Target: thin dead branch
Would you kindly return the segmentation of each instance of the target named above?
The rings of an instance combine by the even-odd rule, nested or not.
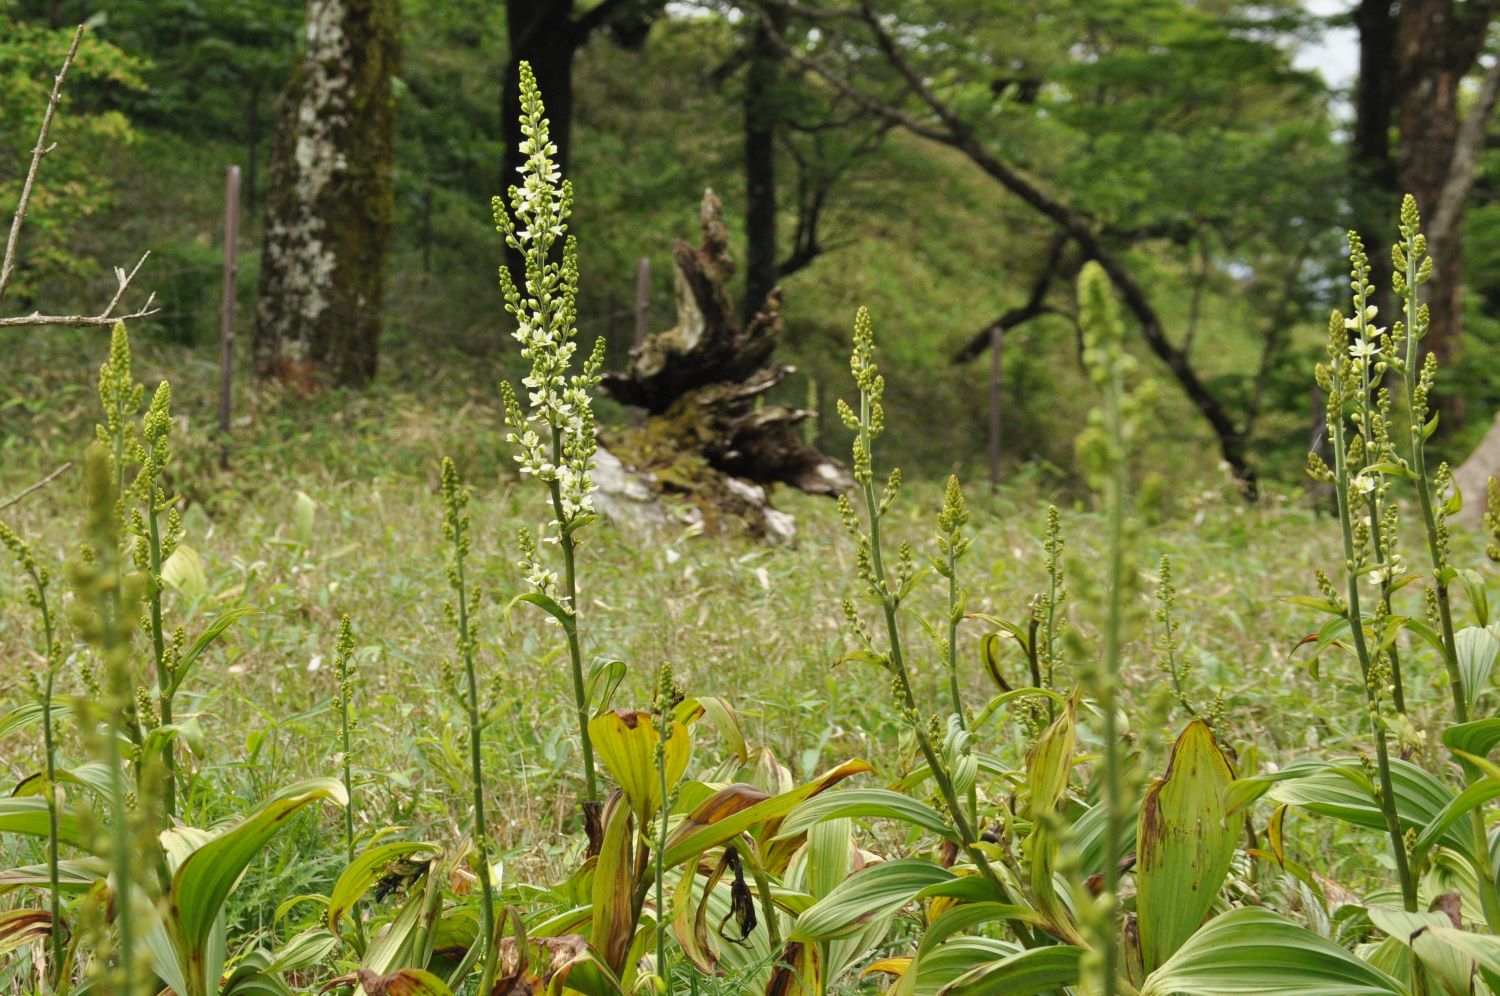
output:
[[[61,66],[56,74],[7,238],[3,257],[0,261],[0,303],[3,303],[16,269],[20,238],[43,158],[56,149],[56,143],[49,144],[48,140],[66,78],[74,62],[85,31],[85,25],[78,25]],[[150,295],[143,306],[130,313],[114,314],[142,265],[149,256],[149,252],[142,256],[128,272],[119,266],[115,268],[116,290],[104,309],[95,315],[48,315],[37,312],[22,316],[0,317],[0,328],[30,326],[108,326],[120,321],[134,320],[155,313],[154,295]]]
[[[74,462],[68,461],[55,469],[44,477],[0,504],[0,512],[17,504],[33,493],[40,490],[72,468]]]

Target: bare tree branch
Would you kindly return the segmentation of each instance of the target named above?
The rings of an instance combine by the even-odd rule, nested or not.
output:
[[[156,313],[161,309],[153,307],[155,294],[149,294],[145,303],[138,310],[118,315],[113,314],[141,267],[150,255],[149,251],[141,256],[129,272],[120,267],[115,268],[117,287],[106,307],[98,314],[93,316],[73,315],[46,315],[35,312],[28,315],[8,317],[0,317],[0,328],[31,326],[67,326],[76,327],[99,326],[111,326],[118,322],[135,320]]]
[[[953,357],[954,364],[966,363],[982,355],[990,346],[994,329],[1005,331],[1055,310],[1045,304],[1046,297],[1054,281],[1066,270],[1069,278],[1076,270],[1078,261],[1066,267],[1062,265],[1066,247],[1070,240],[1066,234],[1059,232],[1053,238],[1047,257],[1032,286],[1026,302],[1022,305],[1008,310],[973,336]]]
[[[1462,217],[1464,205],[1472,186],[1479,158],[1484,149],[1489,119],[1500,96],[1500,57],[1497,57],[1484,76],[1480,91],[1461,125],[1455,140],[1447,174],[1431,219],[1427,224],[1427,234],[1434,258],[1443,258],[1443,247],[1449,244]]]
[[[0,303],[3,301],[15,268],[17,245],[42,158],[53,149],[47,142],[66,76],[74,61],[85,29],[81,24],[75,32],[61,67],[55,78],[38,136],[7,239],[3,259],[0,263]]]
[[[0,504],[0,512],[17,504],[33,493],[41,489],[70,469],[74,465],[71,460],[58,467],[41,479]]]
[[[42,159],[56,147],[47,142],[66,77],[75,60],[85,29],[81,24],[75,31],[61,67],[55,77],[28,170],[25,177],[0,264],[0,302],[2,302],[14,274],[20,237]],[[117,266],[114,271],[117,285],[114,293],[104,308],[96,315],[46,315],[39,312],[21,316],[0,317],[0,328],[35,326],[109,326],[121,321],[133,320],[155,313],[153,293],[141,307],[131,312],[119,315],[115,313],[141,267],[149,256],[147,251],[128,272]]]
[[[1076,241],[1087,258],[1098,262],[1136,320],[1151,352],[1167,367],[1184,393],[1213,431],[1225,462],[1252,496],[1256,490],[1242,429],[1191,363],[1186,353],[1175,345],[1166,334],[1163,322],[1143,287],[1120,256],[1103,242],[1091,217],[1047,193],[1037,182],[993,153],[962,118],[946,105],[909,61],[868,0],[861,0],[861,15],[882,54],[942,127],[919,121],[905,111],[871,96],[817,59],[785,46],[787,56],[818,75],[834,88],[913,133],[952,146],[1024,202],[1049,219]]]

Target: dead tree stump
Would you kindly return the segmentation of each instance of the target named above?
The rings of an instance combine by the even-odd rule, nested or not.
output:
[[[626,472],[657,495],[683,498],[698,510],[709,533],[743,530],[778,543],[791,540],[795,524],[770,504],[768,486],[781,482],[815,495],[838,496],[855,484],[845,466],[804,443],[799,426],[815,412],[764,402],[764,395],[794,370],[771,359],[783,327],[779,289],[773,290],[748,324],[741,324],[727,288],[734,271],[720,199],[706,190],[701,207],[702,241],[697,247],[680,241],[673,248],[677,322],[671,329],[653,334],[632,350],[628,370],[604,375],[603,392],[623,404],[645,410],[643,421],[604,432],[602,442]]]

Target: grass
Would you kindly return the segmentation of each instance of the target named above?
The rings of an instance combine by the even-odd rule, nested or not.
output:
[[[185,763],[183,819],[200,826],[240,810],[296,777],[331,773],[335,753],[333,646],[342,612],[353,617],[359,671],[356,775],[365,805],[361,825],[395,821],[454,835],[468,789],[461,705],[440,689],[440,665],[451,644],[440,609],[444,586],[437,470],[441,454],[454,453],[473,488],[474,578],[490,595],[479,612],[482,678],[501,710],[484,743],[496,848],[511,882],[556,877],[577,856],[573,798],[581,789],[559,638],[532,612],[503,618],[505,594],[523,588],[512,545],[515,529],[545,516],[531,489],[519,490],[504,448],[492,373],[456,356],[430,358],[421,385],[393,380],[365,395],[299,399],[245,392],[229,476],[214,470],[212,370],[197,354],[147,339],[137,343],[137,372],[148,385],[170,373],[185,433],[175,484],[188,498],[186,542],[203,556],[210,589],[187,613],[190,628],[239,600],[262,611],[237,623],[184,694],[180,711],[198,716],[205,742]],[[664,657],[693,693],[726,696],[738,706],[751,737],[766,742],[800,779],[843,757],[865,756],[888,782],[913,763],[912,747],[885,700],[885,676],[859,664],[834,665],[846,647],[838,606],[851,587],[852,559],[831,503],[782,492],[777,501],[797,514],[801,538],[793,549],[703,540],[684,527],[645,539],[609,527],[592,530],[582,551],[589,654],[630,663],[621,703],[645,703]],[[1207,494],[1189,497],[1142,537],[1141,563],[1170,553],[1177,565],[1179,636],[1201,689],[1224,690],[1231,741],[1244,763],[1259,765],[1354,739],[1359,688],[1342,662],[1326,659],[1318,677],[1288,652],[1318,621],[1277,598],[1309,590],[1311,570],[1334,556],[1332,524],[1298,503],[1275,497],[1252,509]],[[89,333],[54,332],[7,359],[14,396],[5,399],[0,494],[10,496],[80,450],[94,416],[88,375],[101,343]],[[1045,493],[1020,485],[990,497],[971,485],[976,548],[968,563],[976,611],[1016,619],[1043,579],[1039,549]],[[334,873],[334,866],[295,860],[321,837],[330,856],[336,828],[304,817],[305,827],[268,856],[250,888],[235,897],[244,922],[270,925],[277,901]],[[63,561],[80,501],[76,470],[5,513],[48,563]],[[888,522],[894,540],[929,546],[941,490],[919,481]],[[1063,512],[1069,571],[1094,574],[1105,537],[1097,514],[1076,507]],[[33,653],[15,576],[0,574],[0,659],[25,663]],[[1124,676],[1128,694],[1142,704],[1166,695],[1167,678],[1150,667],[1152,632],[1143,627]],[[925,696],[947,694],[938,652],[912,628],[915,680]],[[960,675],[971,703],[988,691],[977,657],[978,627],[960,635]],[[17,782],[39,763],[32,737],[0,745],[4,777]],[[1441,667],[1415,653],[1418,702],[1440,703]],[[16,704],[28,696],[24,665],[0,670],[0,702]],[[1333,833],[1323,839],[1334,873],[1354,862]],[[917,612],[940,619],[939,586],[924,585]],[[310,531],[296,520],[297,491],[317,504]],[[1018,763],[1026,738],[1018,731],[1000,738]],[[1130,735],[1165,743],[1164,728]]]

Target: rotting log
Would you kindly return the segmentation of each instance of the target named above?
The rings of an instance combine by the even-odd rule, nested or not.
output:
[[[709,533],[743,530],[772,541],[787,542],[795,535],[790,517],[770,505],[769,486],[781,482],[811,494],[837,496],[854,486],[846,466],[806,444],[799,425],[816,414],[808,410],[765,402],[765,395],[794,370],[771,359],[784,327],[779,288],[772,290],[748,322],[742,323],[727,288],[735,270],[719,198],[706,190],[701,209],[702,240],[697,246],[680,241],[673,247],[676,324],[633,347],[627,370],[605,374],[601,385],[607,396],[645,412],[643,420],[604,433],[602,441],[622,471],[659,497],[678,497],[694,508]],[[605,486],[605,511],[614,507]]]

